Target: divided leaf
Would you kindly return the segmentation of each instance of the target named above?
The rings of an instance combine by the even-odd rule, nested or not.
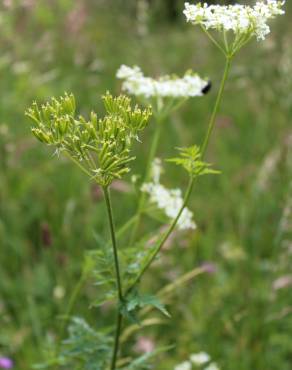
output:
[[[202,155],[199,147],[195,145],[194,146],[181,148],[177,148],[181,157],[177,157],[169,159],[166,161],[174,163],[181,166],[193,177],[197,177],[208,174],[219,174],[220,172],[212,169],[211,164],[207,163],[202,160]]]
[[[112,252],[110,248],[100,248],[100,249],[88,252],[86,256],[86,265],[89,266],[91,271],[88,273],[94,280],[94,285],[98,287],[98,298],[91,305],[96,307],[116,298],[117,297],[117,293],[113,263],[113,257]]]
[[[141,294],[136,290],[132,290],[127,296],[124,301],[121,305],[120,309],[122,314],[126,317],[132,322],[139,323],[138,316],[139,309],[141,309],[147,306],[151,306],[155,308],[165,315],[165,316],[170,317],[170,315],[164,306],[159,300],[158,298],[152,295],[147,295]]]

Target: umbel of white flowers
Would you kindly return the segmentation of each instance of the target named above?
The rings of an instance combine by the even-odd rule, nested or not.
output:
[[[152,182],[144,183],[141,188],[142,191],[149,194],[150,198],[150,202],[156,204],[158,208],[164,212],[166,216],[173,220],[177,215],[183,203],[182,193],[180,189],[168,189],[160,183],[160,176],[162,172],[162,166],[160,158],[156,158],[152,164]],[[180,217],[178,221],[178,228],[181,230],[192,229],[196,229],[196,225],[193,220],[193,213],[187,208],[185,208]]]
[[[268,21],[278,15],[281,15],[285,13],[283,7],[286,1],[269,0],[258,2],[252,7],[238,4],[225,6],[217,5],[209,5],[201,2],[195,5],[185,3],[185,8],[184,13],[188,22],[201,26],[206,30],[210,30],[212,29],[223,32],[232,31],[236,37],[246,36],[251,37],[255,36],[259,40],[264,40],[265,38],[270,32]]]
[[[193,366],[194,364],[196,368],[200,367],[200,369],[205,370],[220,370],[218,366],[215,362],[211,362],[211,357],[205,352],[198,352],[200,353],[191,354],[188,360],[181,363],[176,366],[175,366],[174,370],[193,370]]]
[[[117,78],[123,80],[122,89],[129,94],[146,98],[156,97],[182,99],[181,98],[195,97],[204,95],[210,89],[210,82],[201,78],[196,74],[191,71],[187,71],[184,76],[180,78],[174,75],[172,76],[164,76],[157,79],[154,79],[150,77],[146,77],[138,66],[130,67],[123,64],[116,73]]]

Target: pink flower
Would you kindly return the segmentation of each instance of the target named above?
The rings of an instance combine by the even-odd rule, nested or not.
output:
[[[4,357],[0,357],[0,368],[3,369],[12,369],[13,367],[13,362],[10,358]]]
[[[217,268],[216,264],[212,263],[213,262],[206,261],[201,264],[201,268],[203,268],[205,272],[209,274],[213,274],[217,272]]]
[[[142,336],[144,337],[139,337],[135,346],[135,350],[138,352],[143,353],[149,353],[153,351],[155,347],[155,343],[154,342],[151,338]]]
[[[285,275],[280,277],[273,282],[273,289],[276,290],[282,289],[288,287],[292,285],[292,275]]]

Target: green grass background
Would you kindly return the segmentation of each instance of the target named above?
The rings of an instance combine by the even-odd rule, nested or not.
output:
[[[134,2],[128,1],[58,0],[15,1],[11,7],[1,6],[0,107],[0,354],[12,357],[18,370],[31,369],[34,363],[42,361],[44,346],[57,332],[71,292],[80,276],[84,252],[97,247],[94,232],[106,239],[108,234],[104,205],[97,190],[72,164],[54,157],[51,152],[33,138],[24,111],[33,100],[43,101],[52,95],[61,95],[65,91],[75,93],[80,113],[88,114],[91,108],[103,114],[99,96],[108,90],[115,94],[120,93],[120,84],[115,78],[115,72],[122,63],[141,66],[149,76],[170,73],[182,74],[190,67],[213,82],[212,91],[205,97],[190,100],[166,122],[158,153],[163,158],[171,157],[175,152],[174,147],[201,143],[223,69],[224,60],[198,29],[186,24],[183,19],[169,20],[162,2],[153,2],[149,10],[145,34],[140,29]],[[194,352],[203,350],[209,353],[222,370],[290,370],[292,362],[292,303],[291,286],[274,289],[277,278],[291,276],[292,232],[292,158],[291,154],[292,80],[291,4],[287,4],[287,15],[273,22],[271,34],[265,42],[249,44],[235,59],[207,159],[222,171],[222,175],[207,177],[199,181],[192,196],[190,207],[193,211],[198,228],[195,233],[180,234],[144,283],[145,291],[155,291],[178,276],[207,261],[217,265],[215,274],[203,274],[175,292],[168,308],[173,317],[163,325],[143,330],[126,344],[125,353],[132,350],[139,336],[144,335],[151,338],[157,345],[174,344],[174,349],[158,358],[154,369],[168,370]],[[112,314],[88,307],[98,292],[89,281],[83,288],[73,313],[82,315],[95,327],[112,322]],[[135,211],[136,199],[133,194],[114,191],[113,198],[117,225],[122,225]],[[136,151],[137,158],[132,173],[143,174],[154,122],[149,127]],[[168,163],[163,180],[167,186],[184,188],[187,181],[183,172]],[[65,297],[59,300],[53,295],[57,285],[65,289]],[[183,2],[178,2],[178,8],[183,9]]]

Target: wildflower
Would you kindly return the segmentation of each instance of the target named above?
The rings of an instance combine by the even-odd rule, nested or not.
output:
[[[192,366],[190,362],[188,361],[186,361],[182,363],[176,366],[175,366],[174,370],[191,370],[192,368]]]
[[[286,1],[269,0],[257,2],[254,7],[236,4],[225,6],[204,4],[200,3],[193,5],[186,3],[184,13],[188,22],[200,25],[206,30],[213,29],[222,32],[232,31],[237,36],[255,36],[259,40],[264,40],[266,36],[270,33],[270,29],[267,23],[268,21],[278,15],[281,15],[285,13],[282,8]]]
[[[139,337],[135,346],[136,351],[142,353],[148,353],[152,352],[155,348],[155,344],[153,340],[151,338],[143,336],[144,337]]]
[[[201,78],[196,74],[190,71],[186,72],[182,78],[175,76],[164,76],[157,79],[154,79],[150,77],[146,77],[138,66],[130,67],[122,65],[117,72],[116,77],[123,80],[122,89],[132,95],[140,96],[146,98],[157,97],[161,97],[165,98],[168,97],[177,99],[182,98],[201,96],[208,92],[210,86],[209,82]]]
[[[160,158],[155,158],[152,164],[151,171],[151,176],[152,178],[154,183],[159,183],[161,174],[163,170],[162,166],[162,162]]]
[[[271,151],[266,157],[261,167],[260,167],[258,175],[256,181],[256,186],[258,190],[263,191],[267,190],[270,184],[271,180],[273,180],[273,178],[278,167],[282,159],[282,154],[281,149],[277,148]]]
[[[205,261],[207,262],[203,262],[200,267],[207,273],[209,274],[213,274],[217,272],[217,268],[216,264],[212,263],[213,262],[209,262]],[[195,354],[194,356],[196,356]]]
[[[150,196],[150,201],[157,204],[158,208],[164,210],[165,214],[171,219],[175,219],[177,215],[183,204],[182,193],[180,189],[168,189],[161,184],[153,183],[143,183],[141,190],[149,194]],[[185,208],[182,213],[178,221],[178,227],[180,230],[189,229],[196,229],[196,225],[192,219],[193,215],[191,211],[187,208]]]
[[[29,110],[25,113],[32,119],[33,123],[32,132],[40,141],[46,144],[55,146],[57,154],[64,152],[68,156],[87,174],[103,187],[108,186],[115,179],[120,179],[125,173],[129,172],[129,164],[134,158],[129,154],[135,140],[139,141],[138,135],[146,126],[151,113],[151,109],[140,110],[136,105],[133,109],[129,97],[121,96],[115,98],[108,94],[103,97],[103,101],[106,112],[105,116],[99,119],[93,111],[88,120],[81,116],[76,117],[75,99],[73,95],[66,94],[58,100],[52,97],[51,101],[40,107],[35,102]]]
[[[121,66],[117,72],[116,77],[119,79],[125,79],[137,77],[143,77],[143,75],[140,68],[138,66],[130,67],[125,65],[121,65]]]
[[[287,287],[292,286],[292,275],[285,275],[287,276],[282,276],[277,279],[273,282],[273,289],[275,290],[279,290]]]
[[[198,352],[200,353],[192,354],[190,357],[191,362],[196,365],[201,365],[205,364],[210,361],[210,357],[207,353],[203,352]]]
[[[214,363],[209,364],[204,370],[220,370],[216,363],[212,362]]]
[[[10,358],[6,357],[0,357],[0,369],[12,369],[13,367],[13,362]]]
[[[65,294],[65,290],[63,286],[58,285],[54,287],[53,292],[53,296],[56,300],[60,300],[64,298]]]
[[[168,189],[161,184],[160,185],[161,163],[159,159],[155,159],[152,165],[152,182],[144,183],[141,188],[141,191],[148,193],[150,196],[150,201],[158,206],[159,209],[163,210],[166,215],[171,219],[175,219],[177,215],[183,204],[183,200],[182,193],[180,189]],[[193,220],[193,215],[191,211],[187,208],[185,208],[182,213],[178,221],[178,227],[180,230],[189,229],[196,229],[196,225]]]

